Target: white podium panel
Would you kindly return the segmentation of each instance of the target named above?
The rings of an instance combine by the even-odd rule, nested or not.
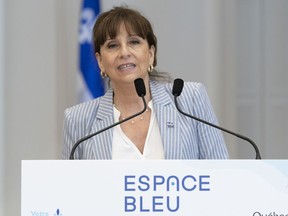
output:
[[[21,216],[83,216],[87,215],[124,216],[188,216],[192,215],[211,216],[288,216],[288,160],[184,160],[115,161],[109,160],[101,161],[97,160],[68,161],[54,160],[50,161],[22,161],[22,173]]]

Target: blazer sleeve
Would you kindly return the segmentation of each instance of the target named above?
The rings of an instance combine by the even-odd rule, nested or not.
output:
[[[198,140],[198,146],[200,155],[200,159],[225,159],[229,158],[223,135],[221,130],[195,120],[193,120],[197,122],[195,122]],[[190,114],[191,112],[194,116],[216,125],[218,124],[216,116],[214,112],[206,90],[204,86],[200,83],[188,83],[190,94],[188,91],[186,97],[191,99],[191,92],[193,96],[192,99],[192,107],[191,105],[187,107],[187,111],[188,109]]]
[[[76,142],[77,138],[76,139],[77,134],[76,131],[75,122],[72,117],[71,112],[71,108],[65,110],[64,116],[63,135],[63,142],[62,155],[62,159],[69,159],[70,153],[73,147],[73,146]],[[81,149],[77,149],[77,150],[75,153],[74,157],[77,158],[79,157],[79,150]]]

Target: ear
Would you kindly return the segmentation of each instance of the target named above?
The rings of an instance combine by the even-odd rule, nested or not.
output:
[[[104,71],[104,68],[102,63],[102,59],[100,53],[96,52],[95,54],[96,60],[97,58],[98,65],[101,71]]]
[[[149,61],[149,65],[153,65],[154,61],[155,51],[155,47],[152,45],[149,49],[149,56],[150,54]]]

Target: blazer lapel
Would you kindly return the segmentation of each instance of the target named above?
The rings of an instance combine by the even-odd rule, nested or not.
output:
[[[113,92],[110,88],[106,93],[100,100],[98,109],[95,121],[92,128],[93,131],[99,131],[113,124],[114,123],[113,104]],[[91,144],[89,145],[93,145],[93,149],[92,150],[96,159],[112,159],[112,146],[113,132],[113,128],[111,128],[95,136],[91,139]]]
[[[171,87],[167,87],[169,85],[161,84],[152,81],[150,84],[151,92],[153,101],[153,105],[158,123],[161,135],[165,153],[165,159],[181,159],[182,157],[181,134],[181,130],[178,117],[177,116],[179,115],[174,105],[171,91]]]
[[[165,159],[182,159],[182,153],[181,130],[178,118],[179,114],[175,107],[173,100],[173,97],[171,93],[171,86],[166,85],[151,81],[150,86],[152,96],[153,104],[161,135],[165,154]],[[113,124],[114,123],[113,102],[113,92],[110,88],[106,93],[100,100],[99,106],[96,118],[92,128],[93,132],[99,131]],[[91,138],[89,145],[92,145],[92,149],[95,159],[112,159],[112,151],[113,129],[111,128]]]

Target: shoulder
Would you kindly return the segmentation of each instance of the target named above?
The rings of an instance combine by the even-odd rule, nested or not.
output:
[[[191,93],[191,92],[195,93],[205,91],[205,88],[203,84],[198,82],[184,82],[183,93]]]
[[[202,83],[198,82],[184,82],[184,85],[183,90],[188,91],[202,90],[205,89],[204,85]],[[173,83],[171,82],[164,82],[154,81],[150,81],[150,84],[151,88],[158,88],[172,89],[173,87]]]
[[[200,100],[207,100],[208,98],[207,92],[205,87],[202,83],[196,82],[184,82],[184,86],[182,92],[180,96],[181,98],[189,100],[193,99],[193,102]]]
[[[183,97],[190,97],[192,96],[194,100],[206,100],[208,97],[207,92],[205,87],[202,83],[198,82],[185,82],[184,85],[183,90],[183,94],[182,92]]]
[[[183,108],[191,113],[194,112],[199,109],[199,110],[203,110],[205,107],[209,107],[210,102],[205,88],[203,84],[198,82],[184,82],[184,84],[182,92],[178,98],[179,103]]]
[[[197,97],[203,95],[203,94],[206,95],[206,90],[203,84],[199,82],[184,82],[183,88],[180,97],[184,99],[185,98],[191,99],[191,97]],[[166,88],[170,88],[172,92],[173,85],[174,84],[171,84],[166,86]]]
[[[65,111],[65,118],[66,120],[69,119],[77,122],[78,123],[88,119],[92,119],[95,115],[99,106],[100,97],[96,99],[92,100],[84,103],[78,104],[69,108],[68,107]]]
[[[198,82],[184,82],[183,90],[182,91],[181,96],[191,98],[191,96],[193,97],[201,95],[207,95],[206,90],[203,84]],[[173,83],[169,82],[165,82],[151,81],[150,84],[151,91],[154,92],[160,93],[163,92],[167,93],[172,96]]]
[[[92,100],[84,103],[78,104],[69,108],[68,107],[65,111],[65,119],[73,119],[74,122],[80,123],[84,121],[86,125],[87,124],[95,119],[99,111],[100,108],[100,110],[102,109],[107,110],[107,104],[111,105],[113,91],[112,93],[112,89],[111,91],[107,91],[105,95]]]

